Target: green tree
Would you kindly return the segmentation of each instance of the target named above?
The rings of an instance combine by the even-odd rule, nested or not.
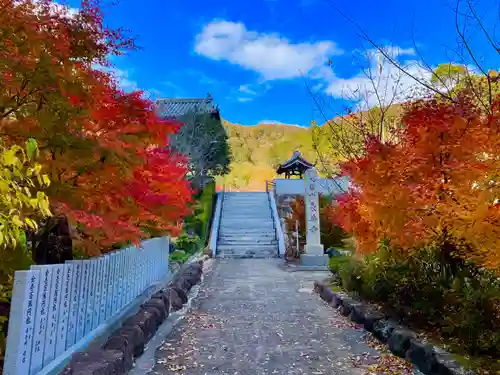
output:
[[[31,256],[27,250],[26,237],[26,230],[36,230],[38,226],[37,222],[51,215],[48,197],[40,189],[49,185],[49,178],[41,172],[43,166],[35,161],[38,154],[38,147],[35,139],[29,139],[26,143],[25,148],[15,145],[7,148],[0,143],[0,278],[0,344],[0,359],[3,358],[3,351],[5,344],[5,336],[4,327],[8,318],[8,309],[12,290],[14,271],[18,269],[27,269],[31,263]]]
[[[48,198],[40,189],[49,185],[50,181],[47,175],[41,173],[42,166],[34,161],[39,152],[35,139],[29,139],[24,149],[16,145],[6,148],[0,144],[0,249],[16,248],[27,229],[37,230],[37,218],[47,217],[51,215]]]
[[[183,124],[178,132],[170,138],[170,147],[175,151],[189,159],[189,175],[196,187],[208,176],[221,176],[229,173],[229,166],[231,159],[231,154],[227,134],[222,123],[218,118],[211,114],[199,114],[190,112],[179,119]]]
[[[466,66],[458,64],[441,64],[433,71],[431,81],[438,89],[447,91],[447,97],[443,98],[438,94],[435,96],[444,100],[451,100],[456,98],[459,93],[466,93],[472,98],[475,105],[484,110],[491,113],[492,109],[492,103],[500,96],[500,85],[498,72],[494,70],[490,70],[486,72],[481,72],[475,73],[468,70]]]

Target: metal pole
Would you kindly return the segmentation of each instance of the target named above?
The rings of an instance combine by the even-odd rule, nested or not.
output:
[[[299,240],[299,223],[297,219],[296,221],[296,238],[297,252],[300,253],[300,250],[299,245],[300,247]]]

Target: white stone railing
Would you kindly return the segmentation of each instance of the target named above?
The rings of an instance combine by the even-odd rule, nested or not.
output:
[[[150,286],[168,277],[169,237],[151,239],[141,243],[141,248],[132,247],[90,259],[69,261],[64,264],[55,265],[33,266],[27,271],[16,271],[10,312],[4,369],[4,375],[35,375],[43,372],[61,357],[67,355],[74,346],[78,346],[95,332],[110,321]]]
[[[224,191],[217,193],[217,199],[215,207],[211,229],[210,237],[209,242],[209,248],[212,253],[212,257],[215,258],[216,254],[218,237],[221,217],[223,199],[224,197]]]
[[[320,194],[329,195],[337,195],[347,192],[349,186],[349,182],[348,178],[342,177],[341,178],[331,179],[326,179],[318,178],[316,185],[316,189]],[[305,184],[303,179],[273,179],[275,195],[279,196],[284,195],[305,195]]]
[[[280,257],[284,257],[285,253],[285,240],[282,226],[281,219],[278,213],[277,206],[273,191],[268,191],[267,193],[268,195],[273,218],[278,242],[278,246],[279,252]]]

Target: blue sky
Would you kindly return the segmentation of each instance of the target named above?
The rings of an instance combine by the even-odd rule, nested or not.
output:
[[[305,88],[306,83],[323,103],[327,117],[341,112],[347,106],[362,106],[358,101],[362,96],[364,104],[373,105],[375,100],[365,75],[368,67],[379,84],[393,93],[396,85],[406,88],[414,84],[412,80],[402,76],[385,61],[378,62],[376,55],[365,49],[369,46],[359,34],[359,30],[338,13],[330,4],[335,4],[365,30],[375,42],[387,47],[391,54],[412,72],[426,78],[427,73],[413,62],[421,55],[430,66],[458,59],[453,50],[456,46],[455,18],[452,8],[456,1],[444,0],[397,1],[393,0],[366,1],[328,0],[147,0],[121,0],[116,6],[105,0],[102,7],[107,24],[128,29],[142,48],[126,56],[113,59],[117,75],[125,90],[140,89],[155,97],[204,97],[209,91],[221,108],[222,116],[229,121],[248,125],[272,121],[307,126],[313,118],[322,123],[322,116]],[[498,66],[496,54],[473,35],[474,46],[490,69]],[[485,19],[486,25],[491,25],[498,10],[494,0],[480,0],[481,7],[476,9]],[[69,0],[68,4],[77,8],[78,1]],[[378,63],[382,68],[382,74],[378,76]]]

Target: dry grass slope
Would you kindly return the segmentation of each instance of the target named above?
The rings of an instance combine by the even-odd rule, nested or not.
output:
[[[231,166],[231,172],[223,179],[217,180],[218,184],[223,184],[234,191],[261,191],[265,189],[265,182],[276,177],[276,172],[277,165],[289,159],[295,150],[299,150],[309,162],[316,162],[316,155],[312,145],[311,129],[288,125],[262,124],[251,126],[246,126],[225,122],[225,126],[228,132],[233,158]]]

